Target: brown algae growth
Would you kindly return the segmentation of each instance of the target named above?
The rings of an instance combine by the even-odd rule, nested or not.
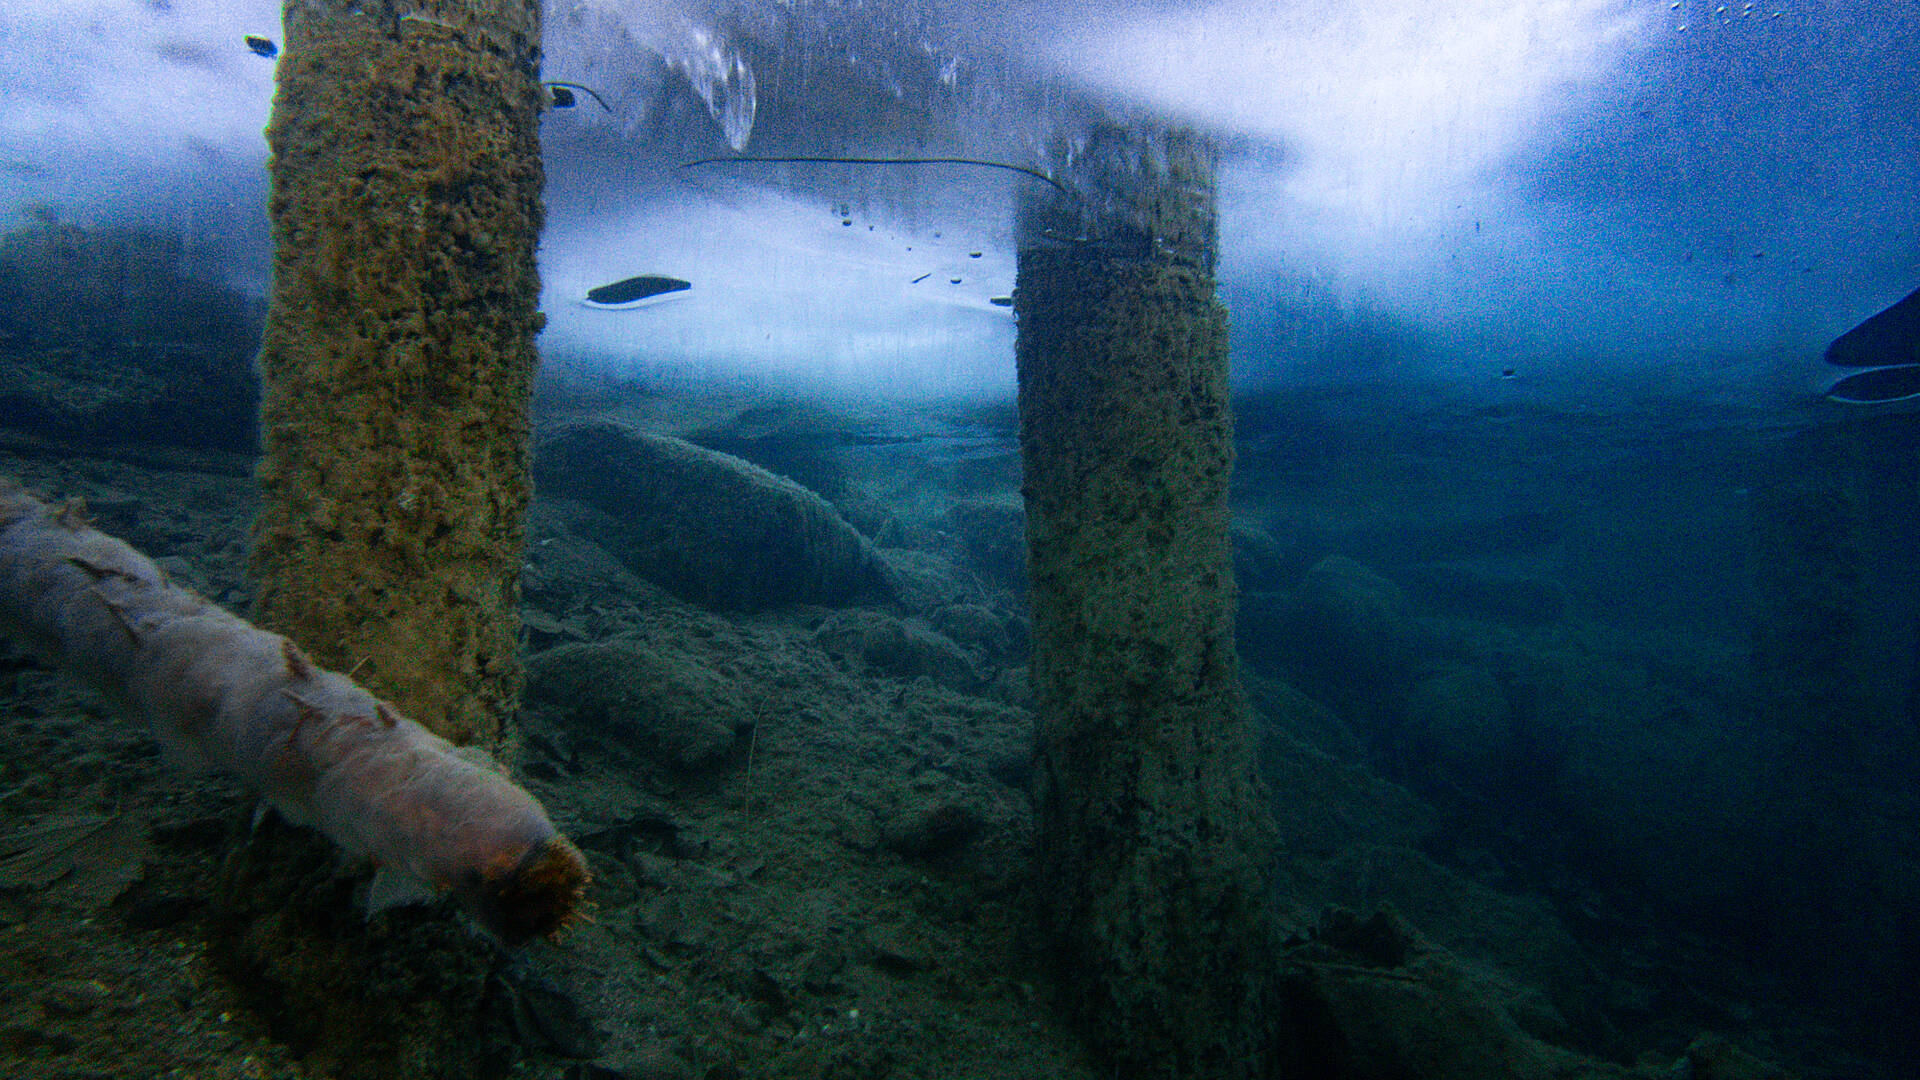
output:
[[[455,743],[497,747],[523,678],[515,655],[517,579],[524,543],[529,395],[540,325],[535,249],[540,221],[538,4],[349,4],[323,0],[289,6],[270,136],[275,253],[273,291],[262,351],[262,495],[253,556],[261,622],[303,641],[320,662],[346,670]]]

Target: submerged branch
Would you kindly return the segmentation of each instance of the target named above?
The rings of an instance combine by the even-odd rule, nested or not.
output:
[[[370,857],[381,869],[427,894],[450,892],[493,934],[511,945],[554,932],[577,918],[588,871],[581,853],[555,829],[539,801],[499,772],[418,724],[343,675],[319,668],[289,639],[259,628],[168,579],[161,569],[129,545],[87,526],[76,508],[51,508],[0,476],[0,631],[12,632],[146,721],[169,760],[178,767],[224,773],[260,795],[291,820],[316,828],[353,855]]]
[[[764,157],[709,157],[681,163],[682,169],[717,164],[839,164],[862,165],[960,165],[1007,170],[1028,176],[1048,184],[1067,197],[1072,198],[1072,193],[1054,178],[1036,169],[1010,163],[962,157],[845,157],[823,156],[768,156]]]

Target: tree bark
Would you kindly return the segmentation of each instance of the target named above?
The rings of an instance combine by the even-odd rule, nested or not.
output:
[[[540,316],[535,252],[542,215],[538,138],[540,5],[534,0],[298,0],[285,5],[285,45],[270,128],[274,275],[262,354],[262,496],[253,554],[260,621],[302,642],[323,665],[344,669],[447,739],[497,750],[520,688],[515,607],[528,483],[529,399]]]
[[[0,630],[11,632],[146,722],[167,760],[182,771],[220,773],[265,800],[285,817],[320,831],[354,857],[369,857],[404,890],[455,896],[491,934],[513,945],[555,932],[577,917],[587,873],[582,856],[554,828],[538,801],[497,771],[471,759],[347,678],[316,666],[293,641],[258,628],[168,579],[155,563],[126,544],[89,527],[75,508],[51,509],[0,476]]]
[[[1225,313],[1214,297],[1215,217],[1210,151],[1189,133],[1150,135],[1108,128],[1087,141],[1068,180],[1080,196],[1026,207],[1015,297],[1020,410],[1034,632],[1032,669],[1039,719],[1041,881],[1061,993],[1124,1076],[1231,1077],[1262,1075],[1268,1068],[1270,817],[1255,780],[1253,725],[1238,682],[1227,495],[1233,455]]]
[[[255,524],[252,569],[258,588],[256,616],[451,742],[508,756],[520,682],[515,611],[529,488],[529,402],[540,316],[535,253],[542,216],[538,126],[541,4],[536,0],[287,0],[277,89],[270,126],[274,275],[262,352],[262,508]],[[359,889],[300,837],[268,828],[237,849],[224,866],[213,949],[230,975],[316,1073],[344,1078],[476,1077],[508,1063],[488,1049],[487,997],[502,985],[491,947],[441,920],[403,910],[369,923],[342,900]]]

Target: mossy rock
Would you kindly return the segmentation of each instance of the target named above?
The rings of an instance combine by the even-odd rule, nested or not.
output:
[[[572,730],[602,733],[631,745],[642,754],[675,771],[697,771],[720,763],[733,749],[737,734],[748,721],[748,711],[738,688],[708,667],[686,656],[617,640],[562,645],[533,656],[528,663],[528,699],[558,716]]]
[[[1429,1080],[1482,1080],[1493,1076],[1515,1080],[1654,1080],[1655,1074],[1593,1059],[1536,1038],[1516,1019],[1512,1007],[1526,997],[1501,976],[1461,959],[1422,936],[1390,908],[1384,906],[1367,917],[1335,909],[1291,953],[1282,991],[1294,1017],[1296,1040],[1290,1074],[1348,1078],[1420,1077]]]
[[[1352,716],[1399,712],[1398,698],[1412,674],[1420,636],[1400,587],[1370,568],[1342,555],[1326,556],[1307,571],[1292,598],[1246,597],[1242,642],[1252,646],[1250,660],[1272,664],[1279,674],[1299,680],[1301,688]]]
[[[998,497],[957,499],[944,518],[943,527],[955,537],[970,569],[997,585],[1014,590],[1025,590],[1027,569],[1025,504],[1017,497]]]
[[[259,301],[184,274],[181,239],[127,229],[91,229],[41,219],[0,237],[0,425],[60,440],[97,444],[162,444],[220,450],[253,450],[259,394],[253,359],[259,345],[263,309]]]
[[[581,532],[620,558],[634,572],[687,600],[713,609],[758,610],[789,604],[838,605],[863,596],[890,596],[888,568],[876,549],[818,494],[741,459],[668,436],[650,434],[608,422],[588,422],[562,428],[539,445],[535,463],[535,478],[543,496],[571,499],[600,511],[577,522]]]
[[[1412,598],[1441,614],[1523,628],[1556,624],[1568,617],[1569,605],[1567,591],[1560,583],[1536,578],[1485,573],[1462,564],[1432,563],[1399,568],[1394,575],[1397,582],[1407,589]]]
[[[1481,667],[1458,664],[1438,664],[1419,672],[1409,691],[1406,711],[1408,731],[1417,759],[1444,781],[1481,793],[1499,787],[1521,750],[1516,743],[1516,720],[1497,680]]]
[[[851,610],[833,613],[816,631],[815,640],[827,651],[881,673],[904,679],[924,677],[951,688],[970,689],[979,681],[978,671],[965,651],[918,616],[902,620],[873,610]]]

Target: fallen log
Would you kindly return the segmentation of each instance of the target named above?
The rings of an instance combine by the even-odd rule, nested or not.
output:
[[[0,476],[0,631],[11,632],[148,723],[168,762],[186,771],[217,771],[248,787],[291,821],[318,829],[353,856],[368,856],[378,868],[369,909],[450,892],[489,932],[510,945],[553,934],[577,918],[589,874],[581,852],[556,830],[539,802],[478,752],[453,746],[343,675],[317,667],[292,640],[259,628],[168,579],[161,569],[131,546],[88,526],[77,507],[51,507]]]

